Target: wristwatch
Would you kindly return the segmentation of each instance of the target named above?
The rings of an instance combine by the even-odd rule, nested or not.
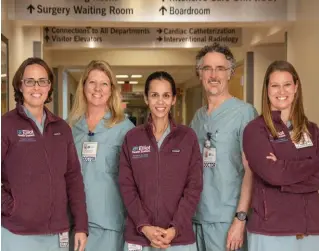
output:
[[[236,212],[235,216],[238,220],[243,221],[247,221],[248,220],[247,213],[242,211],[238,212]]]

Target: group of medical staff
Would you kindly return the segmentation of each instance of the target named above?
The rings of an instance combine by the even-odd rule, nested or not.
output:
[[[253,106],[232,96],[229,91],[229,81],[234,73],[236,65],[235,58],[228,47],[216,43],[202,48],[196,56],[196,72],[205,93],[206,104],[196,112],[190,126],[178,125],[170,112],[176,101],[177,91],[175,81],[169,73],[162,71],[154,72],[148,76],[144,89],[144,100],[149,109],[149,115],[145,124],[135,127],[124,113],[120,89],[110,65],[102,60],[93,60],[87,65],[79,82],[70,114],[66,121],[53,114],[45,105],[51,101],[54,85],[53,73],[45,61],[39,58],[27,58],[18,68],[12,81],[16,107],[1,117],[1,251],[65,251],[69,250],[90,251],[319,251],[319,130],[317,125],[307,119],[303,105],[301,80],[292,64],[286,61],[276,61],[270,64],[265,74],[262,92],[262,110],[259,116]]]

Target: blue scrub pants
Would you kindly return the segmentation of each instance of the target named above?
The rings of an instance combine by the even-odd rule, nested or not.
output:
[[[182,245],[172,246],[166,249],[161,249],[150,247],[144,247],[143,246],[142,251],[196,251],[196,244],[192,244],[190,245]],[[129,243],[125,242],[124,251],[129,251],[128,248],[128,244]]]
[[[301,239],[299,239],[295,236],[269,236],[251,233],[248,232],[248,243],[249,251],[319,251],[319,235],[315,235],[305,236]]]
[[[198,223],[194,223],[193,226],[196,238],[197,250],[198,251],[224,251],[226,250],[227,238],[228,231],[231,225],[230,223],[204,223],[200,224]],[[240,249],[235,250],[237,251],[246,251],[247,242],[245,239],[243,247]],[[257,250],[252,250],[255,251]]]
[[[59,243],[59,234],[51,235],[18,235],[13,233],[9,231],[5,228],[1,227],[1,250],[6,251],[68,251],[70,248],[60,248]]]
[[[94,227],[89,227],[89,233],[88,240],[86,246],[85,251],[108,251],[110,250],[119,251],[123,250],[124,245],[124,241],[123,234],[124,233],[111,230]],[[72,238],[69,251],[74,251],[74,233],[72,233]]]

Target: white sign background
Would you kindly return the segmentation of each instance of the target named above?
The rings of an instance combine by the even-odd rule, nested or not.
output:
[[[171,0],[77,0],[32,0],[28,1],[24,0],[15,0],[14,13],[13,19],[20,20],[48,20],[89,21],[135,22],[251,22],[274,21],[288,21],[288,0],[215,0],[187,0],[183,1]]]

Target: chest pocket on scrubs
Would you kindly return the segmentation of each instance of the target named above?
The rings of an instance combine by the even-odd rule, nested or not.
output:
[[[235,150],[237,146],[239,150],[239,141],[235,132],[233,131],[228,132],[222,131],[218,131],[212,134],[212,141],[214,144],[216,148],[217,152],[217,156],[222,153],[229,153],[234,150]]]
[[[108,173],[118,173],[119,169],[119,164],[120,150],[120,146],[115,145],[111,146],[108,146],[106,144],[103,148],[105,159],[105,171]]]

